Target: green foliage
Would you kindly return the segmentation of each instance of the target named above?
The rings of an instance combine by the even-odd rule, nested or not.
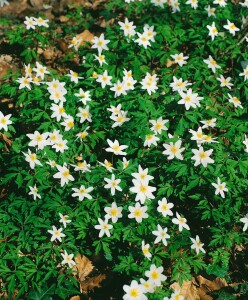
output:
[[[83,254],[91,258],[98,254],[104,256],[109,268],[123,275],[128,285],[133,279],[146,278],[145,272],[153,265],[163,266],[163,273],[169,278],[148,297],[157,300],[169,295],[169,286],[174,280],[180,284],[203,271],[210,275],[232,280],[233,260],[244,261],[247,239],[241,219],[246,215],[248,153],[247,148],[247,80],[238,75],[246,68],[248,58],[243,37],[246,30],[239,17],[245,15],[243,7],[230,2],[225,8],[216,7],[216,18],[208,18],[205,9],[209,1],[202,1],[196,10],[181,2],[181,11],[172,14],[170,6],[156,7],[148,1],[136,1],[128,4],[123,1],[108,1],[101,12],[106,21],[116,18],[114,24],[103,29],[95,28],[94,12],[86,9],[71,7],[67,15],[74,25],[60,24],[63,35],[70,40],[85,28],[99,36],[98,29],[109,41],[109,50],[103,50],[107,64],[100,65],[96,59],[97,50],[88,44],[72,50],[61,60],[66,74],[60,74],[48,66],[49,73],[37,84],[31,83],[30,90],[17,82],[25,73],[12,75],[2,84],[0,95],[14,100],[14,111],[2,110],[3,115],[12,114],[7,130],[1,125],[0,147],[1,171],[0,187],[6,194],[0,201],[0,267],[1,289],[11,297],[17,290],[19,298],[36,299],[51,299],[55,296],[62,299],[79,293],[79,286],[69,265],[64,266],[62,254]],[[19,57],[34,69],[41,58],[37,50],[53,44],[54,39],[61,38],[61,33],[55,33],[56,24],[49,21],[49,29],[38,27],[34,30],[27,30],[23,24],[16,25],[16,30],[6,32],[10,43],[24,47]],[[147,207],[148,217],[139,222],[128,215],[137,202],[136,194],[131,190],[140,165],[152,176],[149,185],[155,188],[152,195],[138,200]],[[154,26],[155,39],[147,49],[135,42],[136,37],[125,37],[117,21],[123,22],[125,17],[134,22],[137,32],[143,32],[145,23]],[[52,99],[46,83],[56,79],[64,84],[66,101],[61,101],[65,113],[74,119],[70,128],[62,124],[66,117],[52,117],[52,104],[60,104]],[[124,69],[132,71],[133,79],[137,81],[133,89],[117,97],[108,85],[103,89],[93,74],[101,75],[106,70],[111,78],[112,85],[123,78]],[[183,96],[171,87],[175,77],[191,83],[189,88],[200,97],[199,104],[189,108],[179,103]],[[56,129],[69,149],[55,150],[59,143],[47,144],[43,147],[32,146],[29,134],[40,133],[51,137]],[[122,210],[122,217],[115,222],[109,217],[108,224],[114,226],[101,235],[96,226],[105,219],[106,211],[115,202]],[[193,149],[197,150],[201,145],[205,151],[211,150],[212,163],[195,165]],[[110,145],[108,141],[118,140],[121,145],[126,145],[128,165],[124,166],[123,157],[106,150]],[[69,66],[82,77],[77,84],[70,79],[68,66],[74,54],[86,62]],[[181,140],[182,157],[169,157],[165,152],[165,145],[174,145]],[[122,111],[127,112],[127,121],[116,125],[111,110],[121,104]],[[173,204],[173,216],[163,214],[157,209],[163,197]],[[149,74],[155,76],[157,89],[153,91],[142,87],[141,81]],[[155,243],[155,232],[159,224],[170,236],[166,241]],[[203,61],[211,55],[222,68],[213,73]],[[233,21],[240,30],[234,37],[222,27],[227,23],[227,19]],[[113,173],[121,188],[114,193],[105,187]],[[51,226],[63,229],[62,241],[51,241]],[[73,178],[64,182],[55,175],[59,173],[59,167],[66,167]],[[161,118],[166,121],[164,130],[155,132],[150,121]],[[232,78],[233,88],[221,87],[217,78],[221,75]],[[172,56],[180,53],[189,56],[185,65],[181,66],[174,62]],[[220,32],[212,42],[207,27],[214,21]],[[192,138],[203,125],[202,121],[216,119],[216,125],[203,127],[201,137]],[[91,101],[84,102],[75,95],[80,89],[90,92]],[[83,199],[72,194],[82,187],[93,188]],[[36,162],[34,168],[27,158],[29,150],[36,155],[41,165]],[[219,291],[216,299],[235,299],[231,294],[225,291]],[[82,122],[78,112],[88,106],[90,115]],[[175,221],[178,212],[181,222],[188,225],[190,230],[180,228]],[[143,244],[149,244],[149,260],[142,249]],[[230,100],[229,94],[240,99],[238,107]],[[219,179],[222,184],[222,193],[213,186]],[[72,221],[63,226],[60,214]],[[201,241],[195,250],[193,241],[198,235]],[[240,287],[241,294],[247,292],[247,284]],[[150,144],[152,135],[159,139]],[[6,144],[9,138],[12,142],[11,147]]]

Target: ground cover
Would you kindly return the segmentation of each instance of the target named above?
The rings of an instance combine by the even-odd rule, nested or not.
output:
[[[0,277],[1,297],[8,299],[145,299],[163,300],[172,299],[247,299],[247,191],[248,145],[247,80],[248,76],[247,33],[247,3],[221,0],[207,1],[85,1],[0,1],[0,81],[0,157],[1,161],[0,194]]]

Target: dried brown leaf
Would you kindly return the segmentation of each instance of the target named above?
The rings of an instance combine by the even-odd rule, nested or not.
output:
[[[101,287],[100,284],[106,277],[104,274],[100,274],[100,275],[95,276],[87,279],[82,282],[80,282],[80,286],[82,291],[87,293],[88,291],[93,289],[97,287],[97,288]]]
[[[94,36],[90,31],[86,30],[83,31],[83,32],[77,35],[76,36],[77,39],[81,41],[80,42],[79,45],[82,46],[86,44],[85,42],[91,42],[93,40]]]
[[[43,0],[30,0],[31,5],[36,9],[38,10],[42,10],[43,8]]]
[[[193,281],[184,281],[182,286],[178,285],[180,284],[176,282],[169,286],[175,290],[176,290],[180,291],[180,295],[184,296],[185,298],[185,300],[201,300],[200,296],[199,296],[198,292],[194,279],[191,280]]]
[[[27,2],[27,0],[21,0],[23,1],[18,1],[10,2],[9,5],[7,5],[1,8],[0,11],[0,15],[7,16],[5,15],[10,15],[19,16],[20,14],[26,10],[30,10],[31,8],[31,7]]]
[[[71,300],[80,300],[80,296],[74,296],[69,299]]]
[[[175,64],[175,62],[170,60],[171,59],[167,59],[166,66],[167,67],[169,67]]]
[[[223,287],[229,286],[228,285],[225,279],[217,278],[215,280],[211,281],[199,275],[198,277],[197,275],[197,279],[199,283],[201,288],[203,288],[208,292],[221,289]]]
[[[0,58],[0,79],[8,73],[8,71],[13,70],[15,70],[17,68],[16,65],[12,63],[12,58],[10,56],[6,55],[1,55]]]
[[[11,146],[12,141],[7,137],[8,136],[2,133],[0,133],[0,139],[4,141],[4,146],[6,151],[9,152],[9,149]]]
[[[68,21],[70,19],[66,16],[63,16],[63,15],[59,17],[60,22],[64,23]]]
[[[79,253],[75,259],[77,271],[77,273],[80,283],[85,280],[86,277],[90,274],[94,267],[90,260],[85,256],[80,254]]]

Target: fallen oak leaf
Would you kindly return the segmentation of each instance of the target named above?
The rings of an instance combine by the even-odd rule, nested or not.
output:
[[[90,31],[86,29],[87,30],[85,30],[81,33],[77,35],[76,34],[76,39],[79,40],[80,40],[79,45],[80,46],[85,46],[86,44],[86,42],[92,42],[92,41],[94,37],[94,36]]]
[[[82,282],[80,282],[80,286],[82,291],[86,293],[90,290],[91,290],[97,287],[98,288],[102,287],[100,285],[100,284],[105,278],[106,280],[106,275],[102,274],[95,276],[87,279]]]
[[[209,291],[212,291],[221,289],[223,287],[229,286],[228,285],[225,279],[222,279],[217,277],[215,280],[211,281],[205,278],[200,275],[196,277],[200,285],[200,287],[202,286],[206,288],[208,292]]]
[[[93,264],[91,262],[86,256],[80,254],[79,253],[75,259],[77,271],[77,274],[80,282],[84,281],[85,279],[91,272],[94,268]]]
[[[181,296],[184,296],[184,300],[201,300],[201,299],[198,292],[195,280],[192,277],[192,280],[186,281],[183,282],[182,286],[179,285],[179,283],[175,282],[169,287],[173,288],[175,290],[179,291]]]

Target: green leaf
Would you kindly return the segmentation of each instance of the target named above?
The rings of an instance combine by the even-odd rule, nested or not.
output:
[[[37,290],[39,291],[33,291],[27,296],[27,300],[52,300],[54,299],[50,296],[53,295],[54,295],[55,287],[55,285],[53,285],[49,287],[42,287],[44,288]]]

